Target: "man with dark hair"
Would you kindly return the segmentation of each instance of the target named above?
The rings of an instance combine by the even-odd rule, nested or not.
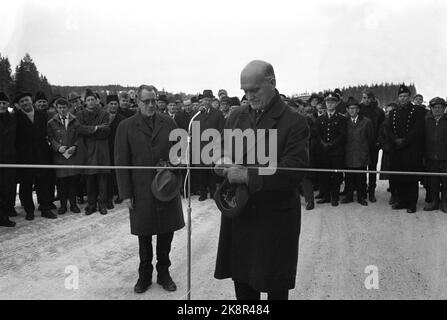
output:
[[[236,217],[228,217],[222,214],[215,273],[217,279],[233,278],[236,298],[240,300],[259,300],[261,292],[267,292],[270,300],[288,300],[288,291],[294,288],[296,278],[301,215],[298,188],[303,175],[301,171],[281,170],[281,168],[302,168],[308,166],[308,155],[307,144],[309,132],[305,119],[286,105],[281,99],[276,87],[276,81],[272,65],[266,62],[257,60],[249,63],[241,72],[241,87],[248,99],[250,105],[234,109],[225,123],[225,128],[231,129],[252,130],[261,129],[268,130],[277,129],[277,139],[274,144],[277,149],[276,173],[269,175],[261,175],[259,169],[252,168],[245,162],[241,165],[234,164],[242,154],[233,154],[233,159],[228,159],[232,164],[224,161],[225,167],[216,166],[216,172],[226,178],[230,184],[246,186],[248,197],[247,204]],[[243,153],[249,152],[250,146],[245,146]]]
[[[127,118],[123,115],[118,113],[120,105],[118,96],[115,94],[111,94],[106,97],[107,109],[108,114],[109,112],[109,119],[110,133],[108,137],[110,160],[110,162],[113,166],[114,162],[114,148],[116,133],[118,126],[122,121]],[[107,205],[107,209],[114,209],[113,199],[116,195],[115,203],[118,204],[123,203],[118,194],[118,189],[116,177],[116,170],[112,169],[110,174],[108,176],[108,190]]]
[[[359,114],[359,110],[360,104],[353,97],[347,100],[347,113],[349,117],[347,121],[347,134],[345,154],[345,165],[347,169],[356,170],[365,170],[370,160],[370,151],[373,140],[373,126],[371,120]],[[366,200],[366,174],[362,173],[346,173],[345,177],[346,187],[346,196],[342,201],[342,203],[348,203],[353,202],[353,192],[357,190],[357,202],[365,206],[368,204]]]
[[[198,121],[200,124],[200,136],[206,129],[215,129],[221,132],[224,126],[225,119],[221,111],[212,107],[212,102],[214,98],[215,100],[212,90],[203,90],[203,96],[201,101],[200,114],[196,117],[194,121]],[[205,201],[208,197],[208,191],[210,192],[210,196],[212,199],[216,190],[216,180],[214,175],[211,170],[204,169],[202,170],[197,170],[197,178],[199,183],[200,189],[200,194],[199,201]],[[207,142],[201,141],[201,150]],[[203,162],[201,165],[204,166]]]
[[[385,114],[383,110],[379,107],[376,99],[374,93],[370,90],[364,90],[362,94],[362,98],[360,106],[359,115],[369,118],[372,122],[373,128],[373,141],[371,145],[370,156],[370,160],[368,164],[367,169],[373,171],[377,170],[378,157],[380,149],[380,145],[378,140],[380,128],[385,120]],[[377,183],[377,173],[370,173],[368,176],[368,186],[367,190],[370,202],[376,202],[375,191]]]
[[[16,130],[17,122],[15,114],[11,114],[8,110],[9,104],[9,97],[4,92],[0,92],[0,163],[5,164],[16,164]],[[0,168],[0,226],[9,227],[13,227],[17,224],[13,221],[9,220],[9,216],[14,208],[13,201],[15,204],[16,192],[16,170],[13,168]]]
[[[86,149],[86,165],[95,166],[110,166],[110,156],[108,139],[110,132],[109,114],[105,110],[99,109],[96,95],[91,90],[87,89],[85,95],[86,108],[78,114],[78,118],[80,125],[78,133],[83,136]],[[98,203],[101,215],[107,214],[107,184],[109,169],[85,169],[87,188],[88,205],[85,209],[85,214],[89,215],[97,211]]]
[[[340,100],[338,95],[331,92],[325,96],[325,102],[327,109],[326,113],[317,118],[316,127],[317,125],[317,140],[320,146],[318,155],[321,168],[328,169],[344,169],[345,146],[347,125],[346,124],[346,118],[335,110]],[[331,202],[332,206],[338,206],[340,187],[343,177],[341,173],[335,172],[323,172],[320,177],[320,190],[322,198],[316,202],[319,204]]]
[[[79,123],[75,116],[68,112],[68,101],[62,97],[55,101],[58,113],[49,120],[47,127],[49,141],[53,150],[52,155],[54,165],[83,165],[84,155],[78,132]],[[56,168],[55,173],[57,180],[57,188],[60,201],[60,207],[57,214],[65,214],[67,210],[68,199],[70,203],[70,211],[76,213],[81,212],[76,203],[76,198],[77,184],[79,180],[78,176],[80,171],[79,169],[63,168]]]
[[[424,150],[424,121],[425,111],[421,108],[413,105],[410,100],[411,91],[407,86],[401,85],[398,92],[398,107],[390,112],[389,118],[385,123],[385,128],[388,138],[391,142],[390,159],[390,166],[392,171],[420,171],[422,168],[422,161]],[[416,175],[391,175],[390,179],[395,186],[397,195],[399,202],[392,205],[392,209],[407,209],[407,213],[415,213],[418,196],[418,183],[419,177]]]
[[[129,96],[127,92],[124,91],[119,94],[119,105],[117,113],[124,116],[126,118],[128,118],[134,115],[135,113],[134,111],[130,109],[130,100]]]
[[[336,110],[339,114],[346,115],[347,111],[347,106],[345,102],[343,100],[343,95],[340,89],[336,88],[334,91],[334,95],[335,93],[339,98],[338,104],[337,105]]]
[[[157,259],[157,281],[166,291],[175,291],[177,288],[169,272],[171,262],[169,256],[174,232],[184,227],[184,222],[181,199],[177,189],[172,198],[161,200],[155,196],[152,185],[157,174],[156,170],[117,170],[117,178],[120,197],[129,209],[131,233],[138,237],[140,263],[138,271],[139,277],[134,287],[135,293],[144,293],[152,283],[153,257],[152,236],[157,235],[156,255]],[[115,166],[156,166],[162,161],[169,161],[169,152],[173,142],[169,141],[169,133],[176,128],[175,122],[167,115],[156,111],[157,89],[153,86],[140,86],[138,93],[138,99],[139,109],[136,115],[121,122],[117,130],[115,145]]]
[[[17,159],[19,164],[42,164],[47,165],[51,163],[51,152],[47,138],[47,125],[48,119],[46,113],[38,111],[34,108],[32,98],[30,93],[19,93],[16,99],[18,102],[20,111],[17,114]],[[44,169],[29,168],[18,171],[19,180],[20,184],[19,195],[20,200],[25,210],[27,220],[33,220],[35,207],[33,199],[33,185],[35,188],[40,206],[42,217],[53,219],[58,218],[51,210],[51,203],[53,196],[50,191],[51,178],[53,175],[50,169]]]

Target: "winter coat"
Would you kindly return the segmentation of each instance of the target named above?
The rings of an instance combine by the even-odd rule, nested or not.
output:
[[[390,142],[390,170],[395,171],[420,171],[422,168],[422,160],[424,152],[424,123],[425,111],[420,107],[415,106],[410,103],[394,110],[390,111],[389,117],[385,122],[385,127],[387,138]],[[403,143],[400,147],[396,143],[396,139],[403,139]],[[407,176],[399,176],[399,180],[406,181]]]
[[[16,132],[17,122],[16,115],[7,112],[4,114],[0,114],[0,163],[5,164],[16,164]],[[16,170],[12,168],[0,168],[0,203],[0,210],[4,207],[8,206],[6,198],[6,195],[12,193],[15,195],[16,177]],[[0,218],[2,213],[0,212]]]
[[[285,290],[294,288],[297,269],[298,250],[301,216],[300,200],[297,190],[304,174],[298,171],[278,170],[272,175],[259,175],[258,170],[248,168],[248,182],[249,198],[248,203],[241,214],[231,219],[222,215],[216,264],[215,275],[217,279],[231,278],[235,281],[246,283],[256,290],[264,292]],[[268,129],[277,129],[277,166],[302,168],[308,166],[308,149],[309,129],[304,117],[284,104],[278,92],[258,120],[255,119],[254,111],[248,106],[239,107],[233,110],[226,122],[225,129],[266,129],[266,148],[268,153]],[[244,153],[250,147],[244,144]],[[234,158],[241,157],[233,152]]]
[[[110,162],[112,166],[114,163],[114,147],[117,129],[121,121],[125,120],[126,118],[125,116],[118,113],[117,113],[114,118],[112,122],[110,124],[110,133],[108,139],[109,146]]]
[[[76,117],[71,114],[67,115],[68,123],[67,129],[63,124],[58,114],[48,121],[48,137],[51,145],[53,164],[58,165],[83,165],[85,162],[85,148],[82,137],[77,133],[80,125]],[[63,168],[56,168],[56,178],[62,178],[80,174],[81,169]],[[71,157],[67,159],[58,151],[61,146],[65,146],[68,148],[75,146],[76,148],[75,152]]]
[[[377,101],[372,101],[370,105],[366,105],[361,103],[360,106],[359,115],[369,118],[372,122],[373,128],[373,137],[374,145],[376,145],[378,141],[377,141],[379,136],[379,132],[383,122],[385,121],[385,114],[383,110],[378,105]]]
[[[437,122],[430,111],[427,115],[425,119],[425,159],[432,160],[447,160],[447,115],[443,114]]]
[[[180,195],[176,196],[173,200],[167,202],[157,201],[152,192],[151,185],[157,171],[144,169],[132,170],[117,169],[116,174],[120,199],[132,199],[134,204],[133,210],[130,210],[130,226],[132,235],[148,236],[176,231],[185,226]],[[169,152],[173,142],[169,141],[169,135],[172,130],[177,128],[176,124],[170,117],[156,112],[153,130],[150,129],[143,118],[142,114],[138,111],[136,115],[122,121],[118,127],[115,142],[115,166],[155,166],[161,160],[169,160]]]
[[[86,160],[85,164],[93,166],[110,166],[110,158],[108,138],[110,132],[109,119],[109,115],[106,111],[96,108],[92,111],[85,109],[79,112],[76,116],[79,122],[78,134],[83,137],[83,142],[85,146],[86,154],[85,153]],[[82,173],[89,175],[101,173],[107,173],[111,171],[108,169],[85,169]],[[95,129],[95,127],[100,125],[105,125],[104,127]]]
[[[345,150],[345,166],[348,168],[357,168],[366,167],[370,161],[370,152],[374,137],[373,125],[371,120],[362,116],[358,116],[356,123],[354,124],[350,117],[347,120],[347,136]]]
[[[39,111],[35,109],[34,122],[31,121],[26,114],[21,111],[17,111],[17,137],[16,141],[17,151],[17,163],[22,164],[40,164],[47,165],[51,164],[51,151],[47,137],[47,116],[46,112]],[[30,168],[28,169],[21,169],[17,171],[18,176],[20,180],[21,175],[31,171],[36,175],[40,177],[48,177],[51,173],[51,169],[40,169]]]
[[[343,156],[345,151],[346,132],[347,128],[346,123],[346,117],[345,117],[337,112],[330,118],[330,120],[327,113],[317,118],[316,125],[316,131],[317,141],[319,145],[319,157],[336,156]],[[325,148],[322,143],[326,143],[327,145]]]

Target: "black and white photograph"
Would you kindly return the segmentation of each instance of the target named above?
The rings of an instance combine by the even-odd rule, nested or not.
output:
[[[447,300],[447,1],[326,0],[304,1],[278,0],[180,1],[18,0],[1,3],[0,36],[0,300],[96,300],[183,301],[175,314],[208,317],[215,315],[270,315],[269,302],[276,300]],[[189,301],[228,301],[223,310],[188,306]],[[231,308],[244,301],[252,301],[243,307]]]

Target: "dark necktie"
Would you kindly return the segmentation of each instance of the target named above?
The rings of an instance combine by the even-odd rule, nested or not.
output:
[[[66,116],[62,116],[61,119],[62,117],[62,123],[65,128],[67,128],[66,123]]]

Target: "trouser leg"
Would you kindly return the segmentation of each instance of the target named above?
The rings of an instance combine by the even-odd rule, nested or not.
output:
[[[237,301],[238,300],[260,300],[261,293],[260,292],[253,289],[252,287],[245,283],[234,281],[235,293]]]
[[[302,184],[303,192],[306,203],[312,203],[314,202],[314,198],[313,185],[312,181],[308,175],[306,173],[301,184]]]
[[[99,173],[97,177],[98,181],[98,198],[99,206],[101,207],[105,207],[107,203],[107,199],[108,179],[108,174],[106,173]]]
[[[157,263],[156,268],[158,273],[168,272],[169,266],[170,268],[171,262],[169,256],[170,251],[171,249],[171,245],[173,238],[174,232],[170,232],[163,234],[157,235],[157,243],[156,247]]]
[[[53,197],[54,199],[54,193],[51,186],[52,182],[51,178],[50,178],[46,176],[37,176],[35,182],[36,180],[36,191],[39,198],[41,209],[42,210],[50,210],[50,205],[52,202]]]
[[[139,246],[139,256],[140,260],[138,272],[140,277],[146,279],[151,279],[152,275],[153,268],[152,263],[153,254],[152,243],[152,236],[138,236]]]
[[[377,167],[379,152],[380,149],[376,148],[373,149],[370,155],[371,159],[370,158],[370,163],[367,168],[372,171],[378,170],[377,169]],[[377,181],[377,174],[375,173],[369,173],[368,176],[368,191],[371,191],[375,190]]]
[[[288,300],[288,294],[289,294],[288,290],[281,290],[283,291],[269,292],[268,291],[268,295],[267,299],[270,300]]]
[[[88,200],[88,206],[91,208],[97,208],[98,188],[97,174],[93,174],[91,175],[86,175],[87,196]]]
[[[357,198],[360,199],[366,199],[367,189],[367,184],[366,182],[367,178],[367,174],[365,173],[356,173],[355,184],[355,188],[357,191]],[[360,170],[366,170],[366,167],[361,167],[357,169]]]
[[[19,197],[22,205],[26,211],[34,211],[35,207],[33,199],[33,190],[34,176],[32,170],[28,169],[22,169],[23,171],[21,174],[20,180],[19,193]]]
[[[57,185],[57,190],[59,197],[61,207],[66,207],[67,205],[68,196],[67,183],[68,178],[66,177],[62,178],[58,178],[56,183]]]

